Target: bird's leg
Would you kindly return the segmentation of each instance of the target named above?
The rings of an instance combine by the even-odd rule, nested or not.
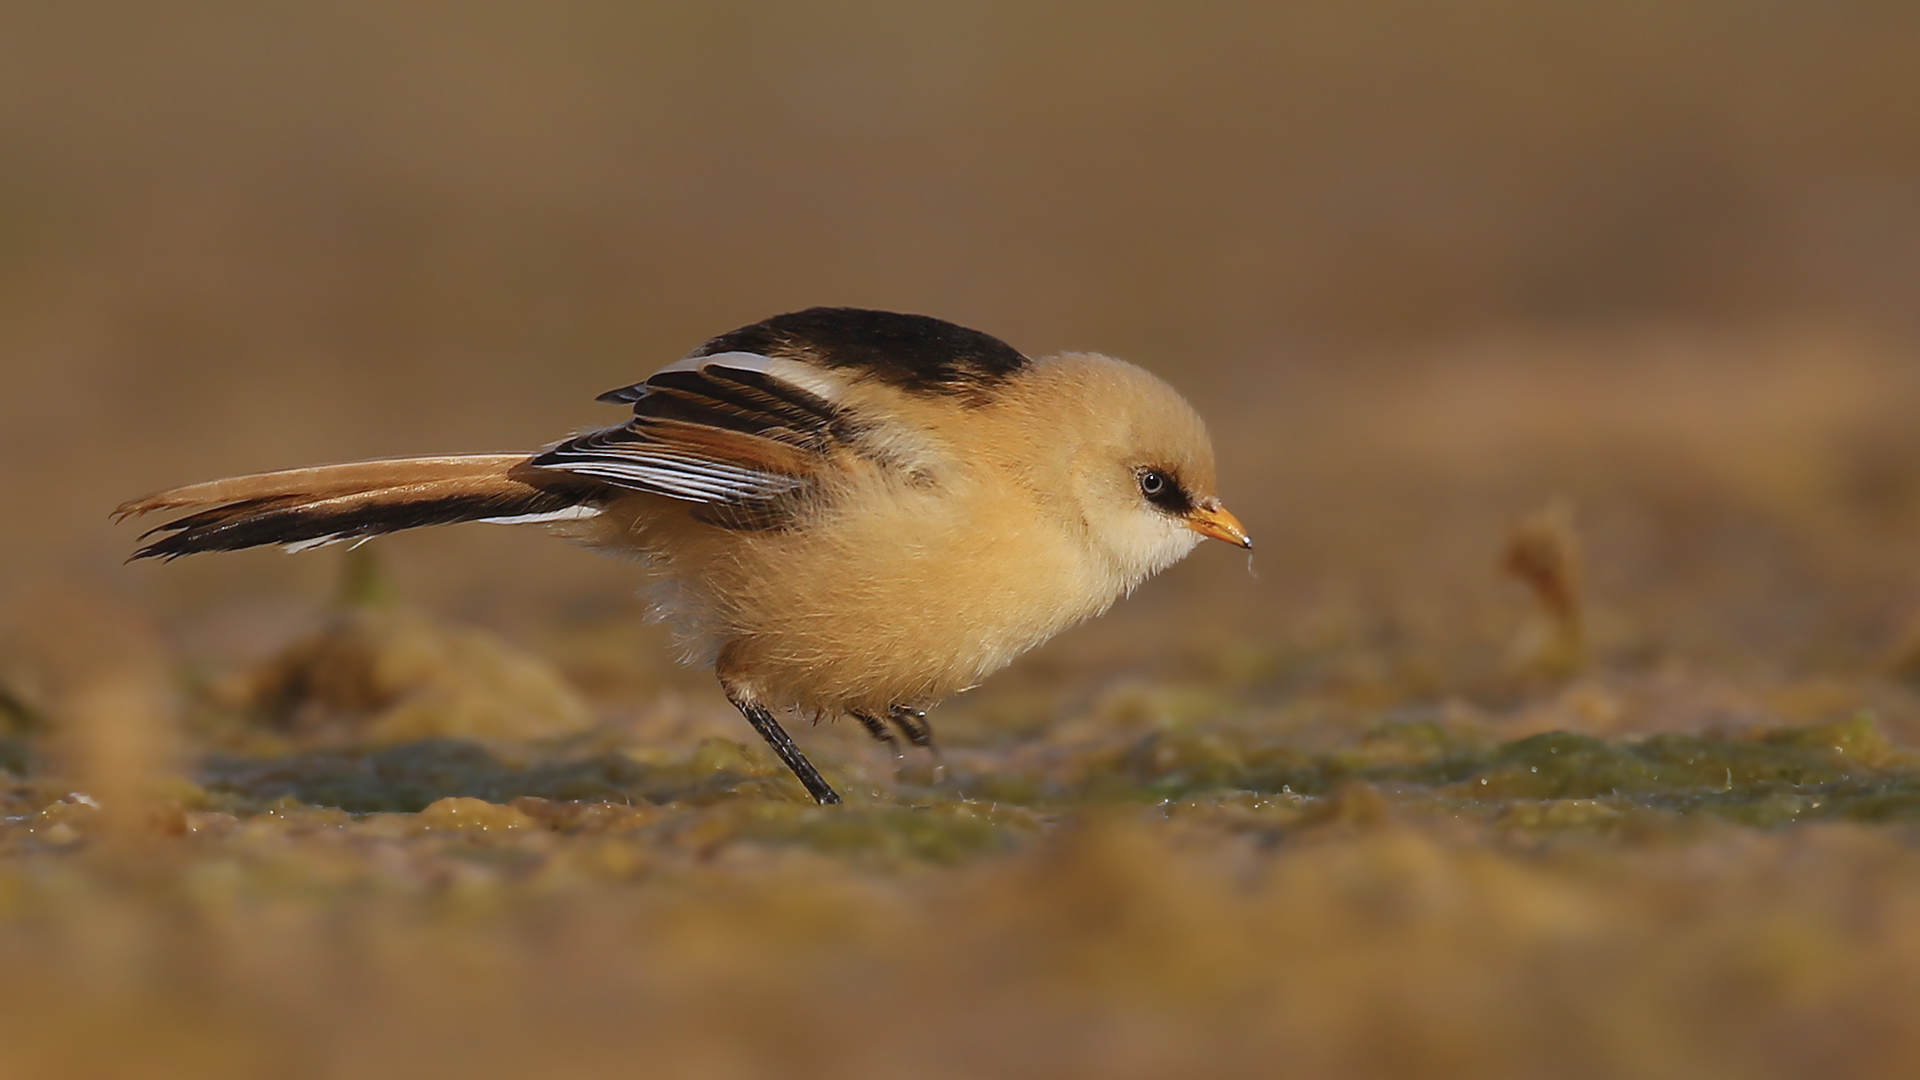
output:
[[[942,754],[933,739],[931,728],[927,722],[924,711],[896,703],[889,709],[888,718],[912,745],[923,748],[930,753],[932,767],[930,777],[932,783],[939,784],[944,780],[946,768]]]
[[[785,765],[789,768],[818,803],[824,805],[842,803],[841,798],[812,765],[768,709],[736,692],[733,687],[723,684],[727,697],[768,744]]]
[[[889,709],[889,718],[912,745],[929,750],[936,758],[940,756],[939,751],[933,740],[930,726],[926,721],[924,711],[907,706],[896,704]]]
[[[871,714],[861,710],[853,710],[851,714],[875,740],[883,744],[897,759],[903,754],[898,742],[883,722]]]

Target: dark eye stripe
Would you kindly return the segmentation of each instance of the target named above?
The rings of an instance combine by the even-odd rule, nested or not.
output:
[[[1193,505],[1190,497],[1171,471],[1162,469],[1145,469],[1138,472],[1137,481],[1143,496],[1155,506],[1170,513],[1183,514],[1191,511]]]

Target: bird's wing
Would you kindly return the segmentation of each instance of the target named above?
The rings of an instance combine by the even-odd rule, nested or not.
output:
[[[844,409],[833,400],[839,388],[836,380],[799,362],[749,353],[735,352],[686,358],[658,372],[640,383],[601,395],[600,401],[633,404],[635,417],[623,425],[577,436],[547,449],[529,462],[533,467],[593,478],[612,486],[705,504],[754,504],[777,500],[806,486],[831,453],[853,436]]]
[[[590,477],[603,483],[706,505],[696,514],[712,521],[756,527],[781,518],[795,493],[808,488],[832,461],[850,466],[856,459],[925,480],[931,465],[921,433],[908,433],[870,409],[849,408],[848,400],[860,396],[872,404],[874,387],[927,402],[944,401],[962,409],[985,404],[997,387],[1030,365],[1023,355],[998,339],[929,317],[841,308],[816,308],[774,317],[718,337],[642,382],[600,396],[602,401],[633,404],[635,416],[624,425],[568,439],[531,460],[534,467]]]

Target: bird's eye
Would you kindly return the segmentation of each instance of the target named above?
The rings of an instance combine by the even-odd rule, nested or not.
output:
[[[1157,469],[1143,469],[1138,472],[1136,478],[1139,489],[1146,500],[1162,511],[1172,514],[1184,514],[1192,509],[1191,499],[1172,473]]]

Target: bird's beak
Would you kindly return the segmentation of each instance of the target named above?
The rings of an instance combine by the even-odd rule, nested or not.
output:
[[[1223,507],[1216,503],[1209,506],[1197,507],[1185,515],[1184,521],[1188,528],[1206,537],[1223,541],[1250,550],[1254,545],[1240,521]]]

